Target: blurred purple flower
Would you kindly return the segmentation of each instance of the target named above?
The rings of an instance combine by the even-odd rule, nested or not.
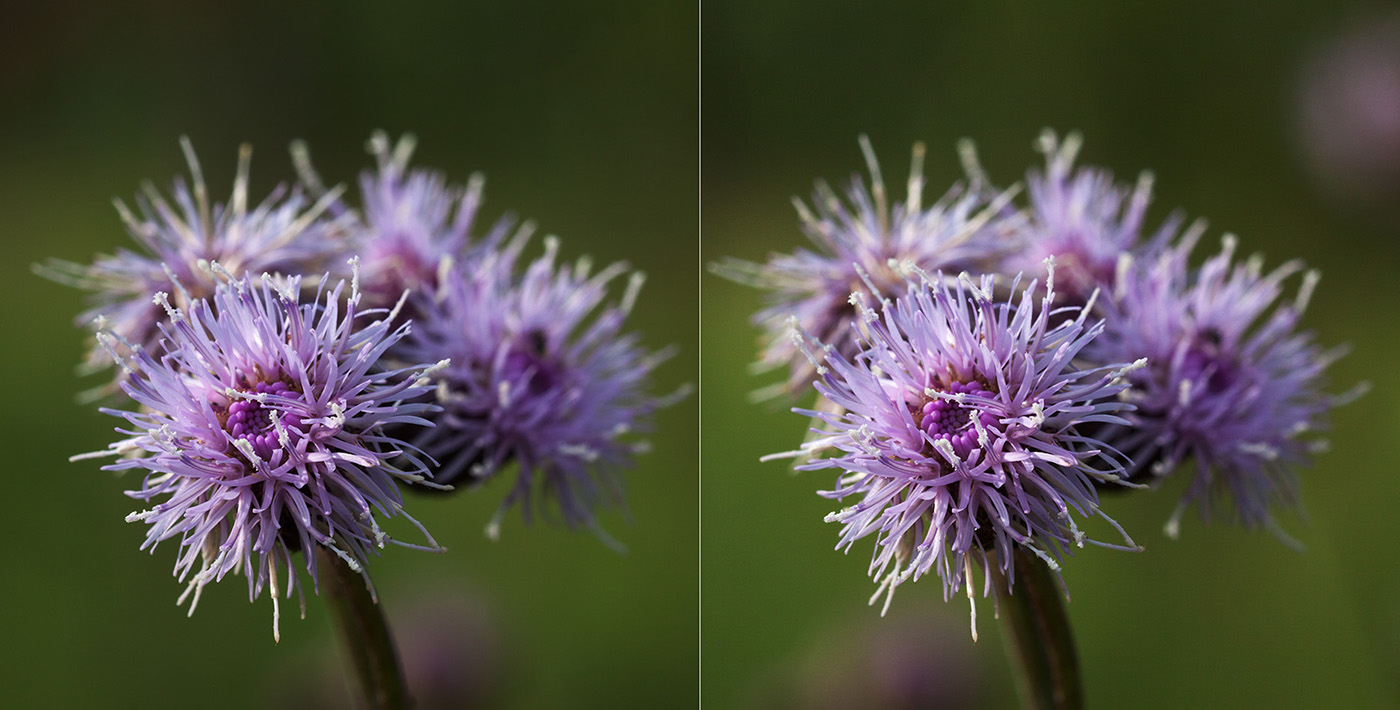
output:
[[[154,299],[169,313],[169,323],[160,324],[165,353],[156,357],[103,322],[96,337],[128,375],[120,386],[140,407],[139,411],[102,410],[127,420],[126,437],[102,451],[73,458],[121,456],[103,470],[145,469],[143,486],[127,494],[152,506],[127,518],[150,525],[142,550],[176,537],[181,548],[173,573],[189,585],[180,602],[193,593],[192,614],[204,586],[232,572],[246,575],[251,601],[267,586],[274,603],[274,638],[278,635],[278,596],[297,587],[292,555],[301,550],[313,584],[317,574],[313,545],[324,545],[360,572],[371,553],[389,542],[419,549],[440,550],[427,532],[402,510],[397,482],[422,483],[432,475],[411,447],[384,432],[396,424],[430,425],[423,417],[437,408],[427,403],[402,403],[429,390],[423,365],[387,371],[376,365],[383,352],[404,335],[404,328],[390,332],[386,317],[371,321],[360,309],[356,285],[342,306],[343,282],[331,290],[317,289],[320,303],[298,304],[299,280],[233,278],[216,263],[210,269],[230,279],[208,300],[194,300],[187,311],[178,310],[162,292]],[[389,539],[375,518],[403,515],[428,537],[426,547]]]
[[[765,685],[752,695],[750,707],[814,710],[845,710],[851,708],[875,710],[962,710],[990,707],[993,696],[981,660],[972,647],[956,641],[955,635],[961,632],[945,614],[928,611],[905,613],[895,623],[865,624],[827,629],[797,654],[800,658],[784,673],[769,676]]]
[[[470,262],[499,247],[511,234],[516,222],[509,215],[498,219],[478,242],[471,237],[482,202],[484,181],[480,174],[473,174],[465,188],[448,184],[444,175],[435,171],[407,167],[417,141],[407,134],[392,145],[384,132],[374,132],[368,145],[378,164],[376,172],[366,171],[359,177],[364,214],[352,224],[350,249],[361,257],[363,289],[367,307],[390,307],[408,290],[412,297],[403,315],[411,318],[428,291],[436,286],[442,274],[460,261]],[[309,165],[304,146],[293,148],[303,180],[315,192],[323,189]],[[515,233],[522,238],[533,231],[533,225],[525,222]],[[338,204],[336,210],[348,209]]]
[[[482,594],[466,591],[461,580],[448,580],[431,574],[418,577],[409,595],[384,606],[414,710],[458,710],[462,708],[502,708],[515,679],[520,677],[518,653],[511,640],[516,637],[504,611]],[[285,649],[290,655],[280,657],[270,681],[256,684],[251,691],[254,706],[271,710],[344,710],[363,706],[363,698],[353,697],[356,690],[348,681],[338,650],[327,644],[308,643],[299,650]]]
[[[647,393],[651,371],[671,355],[669,351],[647,352],[635,334],[622,331],[642,283],[641,274],[633,274],[620,304],[605,304],[608,283],[628,269],[620,262],[592,275],[588,260],[582,259],[572,268],[556,267],[557,239],[546,239],[546,253],[517,277],[513,272],[526,238],[522,235],[469,268],[451,268],[397,353],[410,360],[450,358],[452,362],[438,377],[437,400],[444,410],[434,417],[438,427],[421,433],[413,442],[439,461],[438,482],[481,484],[512,463],[518,466],[517,478],[486,531],[494,538],[509,507],[518,501],[528,523],[536,506],[535,495],[554,500],[567,526],[598,529],[592,510],[599,505],[622,503],[621,484],[616,469],[630,466],[634,455],[646,446],[631,436],[649,430],[651,414],[669,401]]]
[[[1393,206],[1395,190],[1400,187],[1400,16],[1367,17],[1365,23],[1336,36],[1306,61],[1301,78],[1298,132],[1304,156],[1320,181],[1340,197],[1369,199],[1385,206]]]
[[[1326,367],[1342,355],[1343,350],[1321,351],[1311,332],[1297,328],[1318,276],[1308,271],[1294,300],[1280,302],[1284,282],[1303,268],[1293,260],[1264,275],[1260,257],[1233,264],[1235,240],[1227,235],[1223,250],[1194,271],[1187,264],[1195,239],[1186,239],[1152,259],[1131,262],[1106,308],[1106,331],[1084,353],[1093,362],[1114,362],[1126,357],[1147,357],[1148,366],[1130,373],[1128,401],[1137,404],[1126,425],[1106,428],[1102,435],[1137,462],[1130,474],[1146,469],[1157,477],[1169,475],[1189,457],[1196,469],[1185,495],[1168,522],[1168,534],[1175,536],[1183,511],[1196,502],[1205,518],[1219,501],[1232,500],[1235,514],[1246,527],[1265,526],[1280,534],[1270,511],[1274,505],[1293,506],[1297,503],[1296,467],[1307,464],[1310,453],[1326,443],[1317,436],[1330,409],[1346,399],[1324,392]]]
[[[835,468],[843,472],[835,489],[821,494],[838,501],[857,496],[858,502],[826,517],[843,525],[839,549],[871,534],[878,538],[869,573],[880,581],[873,602],[887,591],[886,609],[898,584],[934,571],[943,579],[945,600],[962,585],[972,597],[971,562],[1000,566],[1012,582],[1012,545],[1023,545],[1055,570],[1070,546],[1082,546],[1087,539],[1070,515],[1104,517],[1125,538],[1123,546],[1094,541],[1106,547],[1137,549],[1125,533],[1099,510],[1094,481],[1117,481],[1125,466],[1113,450],[1084,433],[1083,426],[1122,422],[1120,414],[1130,407],[1117,397],[1126,387],[1119,377],[1142,363],[1081,369],[1072,362],[1104,326],[1085,324],[1085,312],[1051,327],[1054,268],[1042,302],[1035,303],[1035,281],[1006,303],[992,300],[993,276],[982,276],[980,285],[964,273],[955,286],[928,274],[904,296],[872,311],[858,295],[860,351],[850,360],[832,345],[821,345],[825,358],[810,353],[819,377],[815,389],[843,412],[793,411],[820,419],[828,426],[796,451],[771,457],[834,453],[796,466],[801,470]],[[819,342],[805,334],[795,339],[803,350]]]
[[[161,333],[162,312],[153,300],[156,292],[166,292],[176,308],[187,309],[196,300],[212,296],[220,280],[208,267],[216,261],[231,273],[278,273],[290,275],[342,273],[345,222],[322,216],[339,191],[333,191],[311,205],[299,190],[280,186],[249,212],[247,196],[251,146],[242,145],[230,202],[211,205],[200,167],[188,138],[180,139],[191,172],[192,190],[181,177],[174,178],[172,205],[147,182],[136,199],[139,217],[118,200],[115,205],[140,251],[118,249],[114,256],[100,256],[91,266],[53,259],[35,269],[48,278],[92,292],[92,306],[77,318],[77,324],[88,329],[97,317],[105,317],[109,329],[118,337],[116,348],[126,341],[156,352]],[[93,372],[113,363],[102,347],[93,346],[86,363]]]
[[[923,208],[923,144],[914,145],[906,200],[889,205],[881,172],[869,142],[863,135],[860,141],[872,179],[869,190],[859,177],[853,177],[844,203],[827,184],[819,182],[812,198],[813,210],[794,198],[804,231],[815,249],[801,248],[790,254],[773,254],[764,265],[730,258],[713,269],[722,276],[767,291],[769,305],[754,315],[753,322],[765,330],[760,364],[767,369],[789,367],[789,379],[761,396],[800,393],[814,379],[814,369],[788,336],[788,319],[796,316],[803,329],[848,357],[856,352],[856,338],[849,326],[856,313],[849,300],[854,291],[881,298],[903,294],[907,283],[898,265],[909,262],[928,272],[982,271],[990,267],[1005,242],[1005,234],[997,234],[985,223],[1010,200],[1010,193],[984,199],[982,188],[955,186],[932,206]],[[1000,220],[995,225],[1008,231],[1014,226]]]
[[[406,678],[416,708],[423,710],[449,710],[461,708],[498,707],[514,666],[511,646],[507,641],[505,614],[482,597],[465,593],[458,586],[444,586],[440,589],[418,590],[418,598],[400,604],[391,621],[401,641],[400,654]]]
[[[1161,248],[1180,225],[1180,218],[1173,215],[1149,241],[1142,238],[1143,220],[1151,198],[1152,175],[1144,172],[1133,189],[1115,182],[1111,173],[1099,169],[1073,166],[1083,139],[1073,132],[1060,141],[1053,132],[1046,130],[1037,142],[1047,161],[1043,172],[1032,169],[1027,175],[1029,204],[1028,219],[1021,220],[1017,243],[999,266],[999,273],[1043,275],[1045,259],[1053,255],[1062,305],[1085,305],[1096,288],[1111,289],[1119,258],[1124,255]],[[1197,224],[1192,231],[1204,228]]]

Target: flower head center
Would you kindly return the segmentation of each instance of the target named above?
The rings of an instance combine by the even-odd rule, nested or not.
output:
[[[261,459],[269,459],[278,447],[280,434],[296,423],[297,417],[290,412],[282,411],[267,405],[265,399],[261,402],[256,399],[238,399],[229,405],[224,427],[232,438],[246,440]],[[268,382],[258,382],[252,390],[254,395],[283,396],[296,390],[281,381]]]
[[[1210,328],[1197,335],[1183,358],[1183,372],[1188,378],[1203,382],[1209,391],[1216,392],[1228,389],[1238,381],[1240,375],[1239,368],[1222,346],[1222,336],[1217,330]]]
[[[529,334],[506,355],[503,376],[507,381],[524,383],[527,391],[532,395],[542,395],[556,387],[562,378],[562,374],[558,369],[546,356],[548,344],[544,335],[536,330]]]
[[[935,398],[925,403],[920,410],[920,427],[935,441],[941,439],[947,441],[959,458],[965,459],[977,445],[978,432],[973,417],[985,428],[997,422],[995,415],[954,399]],[[976,382],[956,382],[942,390],[949,394],[991,397],[992,393]]]
[[[407,234],[387,233],[370,245],[366,261],[372,267],[365,281],[367,290],[371,291],[380,301],[393,304],[405,290],[416,292],[426,287],[436,287],[437,265],[428,261],[426,256]]]

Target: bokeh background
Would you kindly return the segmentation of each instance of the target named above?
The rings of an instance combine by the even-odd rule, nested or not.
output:
[[[696,228],[698,98],[697,11],[687,3],[193,3],[154,0],[134,3],[70,2],[11,4],[0,27],[0,235],[4,242],[1,370],[10,374],[3,420],[9,539],[0,557],[0,705],[7,707],[345,707],[345,685],[325,608],[312,596],[303,622],[285,604],[281,643],[273,645],[269,599],[249,604],[241,577],[208,588],[193,619],[174,603],[183,587],[171,577],[175,546],[139,553],[146,526],[122,522],[137,506],[121,492],[136,483],[66,457],[106,446],[118,421],[74,402],[75,393],[100,383],[74,377],[85,335],[71,323],[82,294],[30,274],[30,264],[52,257],[85,262],[129,243],[110,200],[131,197],[144,179],[164,190],[186,168],[176,138],[190,135],[215,198],[228,197],[239,143],[253,144],[252,197],[294,177],[286,146],[295,138],[308,140],[317,167],[328,181],[352,181],[371,161],[362,146],[374,128],[419,136],[416,164],[439,168],[460,184],[475,170],[487,175],[484,221],[510,210],[562,239],[564,257],[592,254],[599,265],[625,259],[651,277],[630,323],[653,349],[676,343],[679,354],[656,371],[658,393],[695,381],[698,362]],[[628,548],[619,555],[588,534],[508,518],[499,543],[486,540],[482,529],[504,492],[499,485],[449,500],[410,499],[410,509],[451,552],[438,556],[392,547],[370,565],[382,598],[398,627],[411,673],[438,678],[450,706],[465,699],[480,707],[684,707],[697,695],[697,400],[694,396],[658,416],[652,449],[626,477],[631,515],[604,514],[604,527]]]
[[[1326,344],[1350,343],[1355,350],[1330,370],[1336,391],[1369,380],[1372,392],[1333,415],[1332,449],[1301,475],[1307,519],[1284,515],[1281,521],[1307,548],[1295,553],[1270,536],[1185,518],[1179,542],[1160,532],[1183,486],[1112,499],[1105,508],[1148,548],[1140,555],[1088,548],[1064,570],[1091,708],[1400,707],[1400,530],[1394,522],[1400,489],[1392,451],[1400,432],[1400,381],[1396,368],[1400,205],[1400,59],[1393,11],[1375,3],[1008,3],[714,2],[705,3],[702,21],[702,260],[731,256],[758,261],[804,243],[789,197],[808,197],[816,177],[840,187],[864,168],[856,136],[869,134],[893,195],[903,196],[911,144],[928,145],[926,205],[962,175],[954,143],[971,137],[993,179],[1009,185],[1042,159],[1031,146],[1043,127],[1085,134],[1084,162],[1109,168],[1128,183],[1149,168],[1157,177],[1151,223],[1178,209],[1211,222],[1203,253],[1226,231],[1238,233],[1242,252],[1263,252],[1269,266],[1300,257],[1324,275],[1304,323]],[[807,423],[781,406],[750,404],[745,394],[774,380],[745,374],[756,353],[756,333],[746,319],[760,305],[759,293],[708,274],[702,280],[702,696],[711,707],[1008,707],[1015,701],[990,603],[980,605],[981,642],[969,641],[966,599],[944,604],[936,581],[902,586],[886,619],[864,604],[876,586],[865,576],[872,542],[865,539],[847,557],[833,551],[839,526],[821,522],[833,505],[814,493],[834,483],[827,473],[789,475],[783,462],[759,464],[760,455],[794,448]]]

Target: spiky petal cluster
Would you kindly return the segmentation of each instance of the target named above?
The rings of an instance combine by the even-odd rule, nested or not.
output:
[[[907,281],[899,266],[908,261],[929,272],[985,271],[1007,240],[986,225],[992,215],[1003,208],[1010,192],[988,200],[981,197],[984,190],[955,187],[929,208],[923,207],[922,145],[915,145],[905,201],[889,204],[879,167],[868,140],[860,140],[870,170],[871,185],[868,189],[859,177],[852,178],[844,203],[825,183],[817,183],[812,209],[795,199],[803,230],[815,248],[801,248],[791,254],[774,254],[764,265],[729,259],[715,269],[721,275],[770,292],[768,306],[755,314],[752,321],[766,331],[760,363],[770,368],[789,367],[789,380],[778,389],[796,395],[812,382],[815,371],[788,336],[788,320],[795,316],[803,329],[848,357],[857,349],[854,333],[849,326],[856,313],[848,297],[857,291],[878,299],[903,294]],[[1008,231],[1016,225],[998,219],[994,227]]]
[[[97,337],[129,375],[120,386],[140,407],[138,411],[103,410],[127,420],[129,437],[92,456],[121,455],[107,470],[145,469],[143,485],[127,494],[152,506],[127,518],[150,526],[142,549],[153,549],[163,540],[177,539],[181,548],[173,573],[189,585],[181,601],[192,593],[191,614],[204,586],[234,572],[246,576],[251,600],[268,587],[274,602],[274,635],[277,631],[277,598],[297,587],[293,553],[324,545],[358,571],[386,541],[419,548],[386,536],[376,518],[404,515],[397,483],[420,483],[431,474],[410,446],[384,432],[388,426],[423,424],[432,404],[403,402],[431,389],[420,381],[424,366],[386,371],[375,363],[405,332],[358,310],[359,294],[353,291],[342,307],[343,284],[320,292],[321,303],[298,303],[299,278],[280,285],[245,277],[219,287],[211,300],[196,300],[186,312],[173,308],[163,293],[156,299],[168,309],[171,321],[162,324],[165,352],[158,358],[105,325]],[[315,582],[317,556],[305,553],[305,568]],[[439,549],[429,536],[426,549]]]
[[[416,142],[412,135],[405,135],[392,146],[386,134],[375,132],[368,145],[377,162],[377,171],[361,173],[360,182],[363,211],[351,226],[350,249],[361,257],[362,283],[367,307],[390,307],[407,291],[412,295],[404,314],[410,317],[419,309],[418,301],[436,286],[441,274],[458,262],[471,262],[501,245],[517,226],[509,215],[501,218],[476,242],[472,234],[482,202],[484,181],[480,175],[473,175],[465,187],[448,184],[444,175],[436,171],[408,168]],[[303,179],[313,191],[322,190],[301,146],[296,149]],[[533,225],[525,222],[516,233],[524,236],[533,231]]]
[[[617,469],[628,466],[642,445],[629,435],[647,429],[651,414],[666,402],[647,393],[650,372],[670,354],[647,352],[623,326],[641,285],[641,274],[633,274],[620,305],[605,304],[608,283],[627,270],[619,263],[592,275],[586,259],[571,268],[556,266],[557,240],[546,239],[546,253],[517,276],[514,267],[525,240],[521,237],[471,268],[452,268],[398,352],[407,359],[452,359],[439,378],[437,426],[413,442],[439,461],[438,480],[445,483],[484,482],[513,462],[519,471],[499,511],[486,529],[494,537],[509,506],[519,502],[528,522],[538,496],[554,500],[566,525],[596,528],[593,508],[622,501]]]
[[[1136,460],[1138,468],[1163,477],[1193,458],[1195,474],[1167,527],[1174,536],[1182,512],[1196,502],[1206,518],[1217,503],[1231,499],[1235,514],[1246,527],[1265,526],[1277,530],[1270,511],[1274,505],[1294,506],[1297,499],[1296,467],[1308,462],[1310,451],[1323,443],[1317,436],[1327,412],[1342,399],[1324,392],[1324,370],[1342,351],[1324,352],[1298,324],[1318,276],[1309,271],[1293,301],[1281,301],[1285,281],[1303,268],[1296,260],[1264,274],[1258,257],[1237,264],[1234,260],[1235,239],[1226,237],[1223,249],[1195,271],[1186,263],[1195,241],[1187,240],[1151,259],[1129,263],[1107,308],[1107,329],[1085,354],[1102,363],[1129,355],[1148,358],[1149,366],[1131,373],[1130,400],[1138,405],[1125,427],[1115,427],[1103,434]]]
[[[1094,481],[1117,481],[1125,466],[1114,451],[1086,434],[1083,427],[1123,421],[1119,415],[1129,406],[1116,397],[1125,387],[1119,376],[1141,363],[1081,369],[1073,361],[1103,326],[1085,324],[1085,315],[1064,319],[1050,306],[1055,292],[1049,284],[1037,304],[1034,281],[1009,302],[993,301],[991,275],[977,283],[964,274],[955,284],[925,275],[921,284],[876,311],[861,305],[859,353],[849,359],[831,345],[823,345],[825,364],[818,367],[817,390],[841,410],[837,413],[793,410],[822,420],[827,425],[796,454],[831,454],[797,466],[801,470],[840,469],[839,484],[823,496],[856,502],[826,518],[843,525],[839,547],[849,548],[863,536],[877,537],[870,573],[891,596],[898,584],[934,571],[942,578],[946,598],[963,585],[972,596],[971,561],[1000,566],[1010,580],[1013,545],[1022,545],[1055,568],[1070,546],[1082,546],[1086,539],[1071,516],[1101,516]],[[1135,547],[1124,533],[1124,546],[1097,543],[1109,547]]]
[[[1073,166],[1082,142],[1078,134],[1071,134],[1061,141],[1048,130],[1040,136],[1039,147],[1046,157],[1044,172],[1032,170],[1027,174],[1028,216],[1015,231],[1017,242],[998,268],[1002,274],[1042,274],[1045,259],[1054,256],[1062,304],[1084,305],[1096,289],[1111,289],[1120,256],[1160,247],[1179,227],[1180,217],[1172,216],[1151,239],[1143,239],[1144,216],[1151,198],[1152,174],[1144,172],[1134,188],[1116,183],[1111,173],[1099,169]]]
[[[159,292],[167,293],[175,307],[185,309],[198,299],[212,297],[220,278],[208,266],[216,261],[231,273],[338,274],[343,265],[345,223],[322,214],[337,195],[333,192],[312,205],[299,190],[279,187],[255,207],[248,208],[248,175],[251,147],[242,145],[230,202],[211,205],[201,169],[188,139],[180,140],[190,168],[192,187],[177,176],[172,189],[173,204],[148,183],[136,200],[138,215],[119,200],[115,205],[140,251],[120,249],[113,256],[102,256],[89,266],[52,259],[38,270],[43,275],[92,292],[92,306],[76,319],[80,327],[89,328],[100,315],[120,340],[140,345],[150,352],[157,352],[163,314],[152,298]],[[88,357],[88,367],[95,370],[112,365],[102,347],[94,347]]]

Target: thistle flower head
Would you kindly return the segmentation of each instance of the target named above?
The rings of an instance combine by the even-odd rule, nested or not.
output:
[[[221,278],[209,265],[219,263],[228,273],[276,274],[338,273],[342,267],[344,221],[325,218],[324,213],[339,191],[333,191],[312,205],[299,190],[278,186],[262,203],[250,208],[248,201],[248,176],[251,147],[242,146],[230,201],[211,205],[200,166],[188,139],[181,139],[193,182],[176,177],[169,201],[148,183],[136,198],[137,213],[118,200],[116,206],[139,250],[118,249],[115,255],[102,256],[89,266],[52,259],[37,270],[48,277],[92,292],[90,308],[79,316],[76,323],[87,329],[102,315],[119,348],[124,342],[140,345],[149,352],[157,352],[163,312],[153,299],[158,292],[165,292],[174,308],[188,309],[198,300],[212,296]],[[93,346],[86,363],[93,371],[112,365],[103,347]]]
[[[1121,255],[1159,246],[1179,228],[1180,217],[1169,218],[1152,240],[1144,240],[1142,232],[1145,213],[1151,199],[1152,175],[1144,172],[1133,189],[1115,182],[1111,173],[1098,169],[1073,166],[1082,142],[1076,133],[1059,140],[1053,132],[1043,132],[1038,144],[1045,157],[1044,172],[1032,170],[1027,175],[1029,205],[1028,218],[1021,224],[1019,245],[1008,253],[999,270],[1003,273],[1043,273],[1044,259],[1054,256],[1062,304],[1084,305],[1095,289],[1111,289]]]
[[[1131,262],[1107,306],[1107,329],[1086,353],[1093,361],[1111,361],[1127,356],[1146,357],[1150,365],[1130,374],[1130,399],[1138,408],[1126,416],[1130,424],[1103,433],[1145,469],[1165,477],[1188,459],[1194,459],[1194,475],[1167,529],[1173,535],[1185,507],[1196,502],[1205,518],[1220,502],[1232,501],[1235,516],[1247,527],[1264,526],[1276,529],[1270,510],[1276,505],[1293,506],[1297,501],[1296,468],[1308,462],[1310,452],[1324,443],[1317,435],[1325,426],[1325,414],[1342,399],[1324,391],[1326,368],[1341,351],[1324,352],[1298,323],[1314,286],[1316,273],[1307,273],[1294,300],[1282,300],[1285,281],[1303,269],[1299,262],[1289,262],[1266,274],[1258,257],[1239,263],[1234,258],[1235,239],[1227,236],[1223,250],[1192,271],[1187,262],[1195,240],[1185,240],[1151,259]]]
[[[760,363],[770,368],[788,366],[791,375],[782,389],[794,394],[811,384],[815,370],[789,338],[789,318],[796,317],[803,330],[849,357],[857,349],[854,333],[849,326],[857,310],[850,301],[854,292],[880,299],[904,293],[911,265],[928,272],[980,271],[990,265],[1002,242],[986,224],[994,212],[1001,209],[1009,194],[986,200],[980,191],[955,186],[931,207],[923,207],[923,145],[915,144],[905,200],[890,205],[880,170],[868,141],[862,136],[861,143],[869,167],[871,184],[868,188],[858,176],[852,179],[844,201],[824,183],[818,183],[810,208],[795,199],[803,230],[814,247],[772,256],[762,265],[732,259],[715,268],[721,275],[770,292],[767,307],[755,314],[752,321],[766,331]]]
[[[552,500],[568,526],[596,527],[593,508],[622,502],[618,468],[630,466],[634,455],[645,446],[632,435],[649,430],[651,414],[666,402],[647,393],[650,371],[670,354],[649,352],[623,326],[643,280],[634,273],[620,304],[606,303],[609,282],[627,271],[620,263],[593,274],[586,258],[571,267],[556,265],[557,240],[546,239],[546,252],[517,276],[514,268],[525,240],[520,238],[468,268],[450,269],[397,353],[411,360],[451,358],[451,364],[438,375],[437,399],[443,411],[434,417],[437,427],[420,435],[414,443],[439,461],[438,480],[445,483],[481,483],[513,463],[519,468],[514,483],[487,530],[493,538],[508,507],[519,502],[528,522],[537,505],[536,496]]]
[[[1117,481],[1125,465],[1116,452],[1085,434],[1084,425],[1122,421],[1121,375],[1135,364],[1079,369],[1075,358],[1103,327],[1085,324],[1085,317],[1055,319],[1053,286],[1037,304],[1034,281],[1009,302],[993,301],[991,275],[976,281],[965,275],[955,283],[928,275],[898,300],[882,302],[877,310],[862,305],[858,327],[862,345],[853,359],[803,333],[800,342],[822,348],[816,389],[837,408],[835,412],[794,411],[819,418],[826,426],[804,445],[802,454],[829,454],[798,466],[799,470],[839,469],[838,485],[823,496],[853,503],[826,518],[843,525],[838,549],[872,534],[877,541],[869,572],[881,582],[875,598],[906,581],[935,571],[942,580],[946,598],[963,585],[972,596],[971,562],[1000,566],[1011,579],[1013,546],[1022,545],[1058,570],[1058,559],[1087,540],[1072,517],[1100,516],[1094,481]],[[1123,547],[1133,548],[1125,533]]]
[[[420,547],[388,538],[378,520],[403,514],[398,482],[420,483],[431,475],[412,447],[385,433],[391,425],[428,424],[422,417],[436,408],[428,403],[404,403],[430,389],[419,382],[424,366],[386,371],[375,363],[405,333],[358,309],[358,292],[341,304],[343,285],[319,290],[320,302],[298,303],[299,278],[282,283],[245,277],[218,287],[211,299],[195,300],[187,310],[177,309],[162,295],[157,299],[168,311],[170,321],[161,324],[164,352],[159,358],[105,324],[97,337],[128,376],[120,386],[141,408],[135,411],[103,410],[125,419],[128,438],[110,445],[107,451],[83,456],[120,455],[106,470],[145,469],[141,487],[127,494],[151,506],[127,518],[150,526],[142,549],[154,549],[161,540],[177,539],[181,548],[173,573],[189,585],[181,601],[193,592],[192,614],[203,587],[234,572],[246,576],[251,600],[268,587],[274,602],[274,631],[277,635],[278,596],[297,588],[293,554],[302,550],[313,584],[317,573],[313,545],[324,545],[358,571],[385,542]],[[429,536],[426,550],[438,547]]]
[[[508,215],[498,220],[478,242],[472,236],[482,202],[484,181],[479,174],[472,176],[465,188],[449,184],[440,172],[407,167],[416,141],[408,134],[391,146],[386,134],[376,131],[368,144],[378,163],[377,172],[364,172],[360,179],[363,208],[362,221],[355,226],[351,244],[362,260],[364,291],[368,306],[391,307],[406,290],[416,295],[407,315],[417,310],[417,298],[436,286],[441,275],[456,262],[470,262],[498,247],[517,226]],[[520,226],[517,234],[528,235],[534,228],[529,222]]]

